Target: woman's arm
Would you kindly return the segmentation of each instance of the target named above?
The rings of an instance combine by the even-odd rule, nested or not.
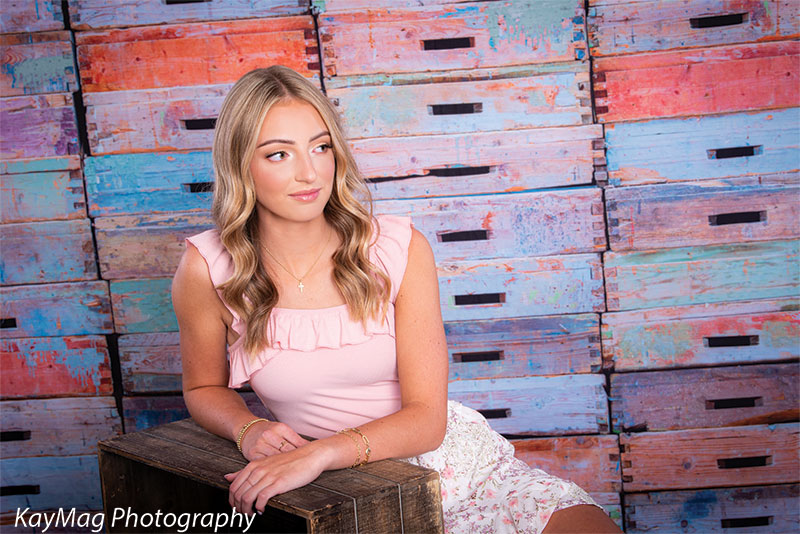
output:
[[[422,234],[413,229],[409,250],[408,264],[395,303],[397,360],[402,402],[401,409],[397,412],[360,426],[360,430],[368,437],[372,451],[370,460],[411,457],[435,449],[442,441],[446,431],[448,358],[441,314],[435,262],[431,248]],[[264,510],[268,498],[312,482],[322,471],[350,467],[357,459],[355,442],[346,435],[337,434],[314,442],[290,452],[254,461],[242,470],[226,476],[233,481],[230,490],[230,504],[245,513]],[[354,435],[357,439],[363,460],[364,445],[359,436]]]

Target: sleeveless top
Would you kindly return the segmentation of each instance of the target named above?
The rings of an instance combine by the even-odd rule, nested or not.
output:
[[[369,249],[370,262],[387,274],[391,282],[390,300],[385,320],[369,320],[365,329],[361,323],[351,320],[346,304],[322,309],[305,309],[273,308],[267,324],[267,337],[270,345],[252,358],[243,349],[246,325],[234,310],[224,303],[233,316],[232,329],[239,334],[238,340],[228,347],[229,387],[238,388],[247,382],[276,419],[287,424],[298,433],[316,438],[326,437],[345,427],[354,427],[395,412],[401,408],[396,358],[394,312],[394,303],[405,272],[412,227],[411,218],[384,215],[375,218],[376,235]],[[218,287],[230,278],[233,272],[232,258],[221,242],[217,229],[212,229],[186,239],[196,247],[207,263],[212,283]]]

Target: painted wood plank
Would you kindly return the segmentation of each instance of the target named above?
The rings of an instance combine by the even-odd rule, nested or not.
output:
[[[603,347],[603,359],[617,371],[625,371],[766,362],[800,358],[800,300],[795,297],[741,302],[729,302],[612,313],[602,315]]]
[[[628,534],[661,531],[665,532],[716,533],[743,531],[750,533],[769,533],[792,534],[800,530],[800,514],[797,507],[800,489],[797,484],[724,488],[689,491],[671,491],[627,494],[625,498],[625,530]]]
[[[8,338],[50,336],[64,336],[112,333],[111,305],[109,300],[108,283],[104,281],[93,281],[6,287],[0,288],[0,316],[2,320],[0,331],[0,338]]]
[[[475,1],[473,0],[311,0],[311,6],[319,13],[326,13],[342,11],[365,10],[371,8],[380,8],[428,6],[447,4],[457,4]]]
[[[800,470],[800,458],[797,454],[799,426],[794,423],[761,425],[727,428],[697,429],[620,435],[621,454],[624,492],[675,489],[708,488],[724,486],[797,483]]]
[[[721,46],[695,50],[647,53],[603,58],[594,61],[593,84],[597,122],[611,122],[686,115],[699,115],[740,111],[795,107],[800,99],[800,41],[785,41]]]
[[[123,392],[127,395],[142,393],[172,393],[181,391],[182,367],[178,332],[132,334],[120,336],[118,342]]]
[[[0,239],[3,245],[3,253],[0,259],[0,284],[4,285],[76,281],[97,279],[98,275],[93,238],[89,218],[73,220],[58,221],[30,222],[0,225]]]
[[[159,24],[247,18],[260,18],[303,14],[308,12],[307,3],[296,0],[262,0],[255,3],[250,0],[227,0],[223,2],[175,2],[167,3],[162,0],[134,0],[121,5],[112,5],[104,0],[71,0],[69,8],[71,28],[81,30]]]
[[[453,71],[442,75],[421,74],[381,76],[355,76],[326,82],[327,94],[338,107],[351,138],[382,137],[522,129],[536,127],[572,126],[593,123],[589,94],[588,61],[490,70]]]
[[[448,386],[448,397],[483,413],[494,430],[507,435],[552,435],[604,433],[608,431],[608,418],[607,397],[604,389],[605,379],[603,375],[594,374],[541,377],[509,378],[481,380],[462,380],[450,382]]]
[[[75,62],[72,49],[71,34],[66,31],[52,32],[22,33],[7,35],[0,35],[0,54],[3,58],[3,68],[0,72],[0,93],[4,96],[16,96],[26,94],[74,92],[78,90]]]
[[[788,239],[800,237],[800,227],[797,223],[800,218],[800,175],[792,174],[766,179],[751,177],[607,189],[605,197],[608,216],[609,247],[615,251],[655,249],[660,248]]]
[[[765,298],[776,298],[796,295],[800,281],[800,264],[798,260],[800,240],[692,247],[634,252],[609,252],[604,255],[604,263],[608,311],[612,311]]]
[[[51,219],[79,219],[87,217],[83,180],[80,170],[70,170],[35,172],[24,174],[0,174],[0,223],[27,222]]]
[[[611,415],[612,431],[619,432],[676,430],[689,428],[733,426],[778,423],[800,419],[798,399],[800,366],[794,363],[726,367],[705,369],[689,369],[612,374],[610,380]]]
[[[114,332],[119,333],[132,333],[176,331],[178,327],[171,301],[171,278],[147,279],[115,281],[110,282],[110,292],[114,321]]]
[[[79,154],[79,146],[76,119],[72,95],[68,93],[57,94],[0,98],[0,158],[8,160],[15,159],[48,158],[75,154]]]
[[[734,176],[785,173],[796,174],[798,170],[797,139],[800,134],[800,108],[794,107],[781,110],[735,113],[715,116],[687,117],[605,125],[609,185],[632,185],[725,178]]]
[[[61,30],[65,28],[61,0],[29,0],[18,2],[5,2],[0,13],[0,33],[39,32]]]
[[[680,48],[701,47],[760,41],[798,38],[800,34],[800,23],[797,17],[797,7],[793,0],[695,0],[691,2],[663,2],[656,0],[637,0],[622,2],[615,0],[590,0],[587,14],[590,54],[594,57]]]
[[[319,57],[313,19],[309,16],[298,16],[201,23],[173,24],[123,29],[80,32],[76,35],[78,62],[83,92],[97,92],[232,83],[251,69],[282,63],[308,77],[318,76]],[[204,68],[197,68],[198,62],[202,62]],[[126,65],[126,69],[119,69],[118,65]]]
[[[389,73],[495,67],[577,60],[586,58],[586,44],[583,3],[575,0],[553,0],[543,3],[531,0],[512,2],[474,2],[466,6],[454,5],[411,7],[395,5],[389,8],[373,7],[332,14],[322,14],[318,20],[326,77],[376,73]]]
[[[0,174],[6,175],[21,174],[67,170],[81,170],[81,159],[79,155],[67,155],[53,158],[39,158],[8,160],[0,160]]]
[[[70,456],[95,453],[97,441],[111,438],[122,434],[122,422],[117,410],[114,397],[105,397],[42,399],[7,401],[0,403],[3,433],[10,439],[3,439],[3,458],[55,455]]]
[[[109,395],[113,394],[112,376],[106,337],[96,336],[75,336],[73,337],[51,337],[4,339],[0,340],[0,394],[3,399],[28,397],[55,396]]]
[[[156,426],[187,418],[189,414],[181,395],[175,396],[143,396],[123,397],[122,401],[124,418],[125,433],[128,434]],[[251,392],[240,393],[251,412],[258,417],[263,417],[274,420],[255,394]]]

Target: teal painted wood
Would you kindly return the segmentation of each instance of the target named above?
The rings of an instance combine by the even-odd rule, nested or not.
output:
[[[448,397],[477,410],[486,410],[485,415],[493,429],[500,433],[512,435],[551,435],[604,433],[608,431],[608,412],[606,394],[604,389],[605,379],[603,375],[592,374],[544,377],[534,377],[479,380],[463,380],[451,382],[448,387]]]
[[[0,240],[3,244],[3,253],[0,259],[0,284],[4,285],[77,281],[97,279],[98,275],[92,233],[89,219],[78,220],[33,222],[0,225]]]
[[[62,508],[66,514],[74,507],[77,511],[90,510],[102,510],[103,506],[97,457],[95,453],[87,455],[75,456],[48,456],[25,458],[0,458],[0,484],[10,492],[12,487],[25,493],[4,495],[0,512],[16,514],[17,509],[46,510],[56,510]]]
[[[0,158],[8,160],[15,159],[46,158],[78,154],[79,150],[78,134],[72,95],[67,93],[57,94],[12,97],[0,99]]]
[[[800,285],[800,264],[798,260],[800,240],[693,247],[635,252],[607,252],[604,257],[604,262],[608,310],[612,311],[767,298],[796,296]]]
[[[610,249],[615,251],[652,249],[673,247],[788,239],[800,237],[800,227],[797,223],[800,218],[800,175],[794,173],[787,175],[730,178],[723,180],[709,180],[606,189]]]
[[[5,2],[0,13],[0,33],[39,32],[65,29],[61,0],[29,0],[22,2]]]
[[[119,333],[131,333],[177,331],[178,327],[171,301],[171,278],[114,281],[110,282],[110,291],[114,320],[114,332]]]
[[[258,18],[304,14],[308,12],[308,6],[296,0],[271,0],[255,2],[248,0],[227,0],[223,2],[179,2],[168,4],[161,0],[134,0],[121,5],[114,5],[102,0],[71,0],[69,7],[71,27],[79,30],[156,24],[236,19],[243,18]]]
[[[68,155],[58,157],[38,159],[0,160],[0,174],[5,175],[21,174],[45,172],[65,170],[81,170],[81,163],[80,156],[76,155]]]
[[[572,126],[592,123],[591,104],[589,94],[588,63],[584,61],[506,69],[455,71],[445,74],[430,74],[355,76],[326,83],[327,94],[338,107],[351,138],[356,138],[524,129],[537,127]]]
[[[761,532],[792,534],[800,530],[800,515],[797,504],[800,493],[800,485],[796,484],[777,485],[680,491],[669,491],[627,494],[625,498],[625,532],[632,534],[658,531],[671,532],[722,533],[742,529],[752,533]]]
[[[3,432],[9,432],[12,439],[3,439],[3,458],[57,455],[70,456],[95,453],[97,441],[111,438],[122,434],[122,421],[117,410],[114,397],[102,397],[49,399],[36,399],[5,401],[0,404]]]
[[[600,371],[601,365],[599,326],[598,314],[579,314],[538,317],[523,317],[496,320],[495,319],[445,322],[449,358],[449,377],[450,381],[490,378],[503,378],[524,376],[590,373]]]
[[[179,334],[175,332],[160,333],[131,334],[120,336],[118,342],[123,391],[127,395],[142,393],[181,393],[181,385],[182,369],[179,342]]]
[[[726,302],[602,314],[603,359],[617,371],[626,371],[782,361],[800,358],[800,298],[790,298],[734,302]]]
[[[28,94],[74,92],[79,90],[70,32],[61,31],[55,32],[20,33],[11,35],[0,35],[0,54],[3,58],[3,65],[0,71],[0,92],[4,97]]]
[[[182,395],[163,396],[143,396],[123,397],[122,401],[126,434],[140,431],[147,428],[164,424],[189,417]],[[245,403],[252,413],[257,416],[275,420],[269,413],[254,393],[250,392],[239,392]]]
[[[0,330],[0,338],[34,337],[43,336],[63,336],[89,334],[112,334],[111,309],[108,290],[108,283],[104,281],[93,281],[8,287],[0,288],[0,315],[3,321],[3,326]]]
[[[0,223],[26,222],[53,219],[79,219],[87,217],[83,181],[80,170],[60,170],[56,171],[33,172],[24,174],[0,174]]]
[[[800,366],[796,363],[783,363],[700,369],[688,369],[612,374],[610,378],[611,420],[613,432],[678,430],[690,428],[719,427],[787,422],[800,419],[798,392],[800,384]]]
[[[610,185],[631,185],[724,178],[732,176],[795,172],[800,168],[797,149],[797,140],[800,135],[800,107],[760,112],[746,112],[712,116],[654,120],[605,125],[607,151],[608,177]]]

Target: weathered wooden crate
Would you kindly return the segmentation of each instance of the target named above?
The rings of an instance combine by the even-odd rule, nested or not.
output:
[[[587,14],[590,54],[595,57],[679,48],[702,47],[760,41],[797,38],[800,34],[800,23],[797,18],[796,5],[793,0],[694,0],[690,2],[662,2],[658,0],[590,0]]]
[[[687,246],[788,239],[800,237],[800,227],[797,223],[800,218],[800,174],[791,174],[769,177],[744,177],[716,180],[607,189],[605,193],[610,249],[616,251],[654,249]]]
[[[545,376],[451,381],[448,386],[448,396],[482,413],[494,430],[503,434],[516,436],[527,435],[595,434],[608,432],[608,410],[604,376],[600,374]]]
[[[605,125],[607,168],[609,185],[631,185],[727,178],[733,176],[756,175],[769,181],[769,174],[797,175],[798,170],[796,140],[800,133],[800,108],[726,114],[715,116],[687,117]]]
[[[608,311],[612,311],[767,298],[795,296],[800,284],[800,264],[798,260],[800,240],[691,247],[635,252],[609,252],[604,255],[604,263]]]
[[[589,90],[589,65],[586,61],[488,69],[476,69],[435,73],[351,76],[326,81],[326,93],[340,109],[350,138],[380,137],[507,130],[559,126],[574,126],[593,123]]]
[[[130,507],[140,513],[218,513],[230,516],[231,510],[228,501],[228,483],[221,475],[239,470],[247,464],[232,442],[206,432],[191,420],[184,420],[100,443],[99,461],[103,487],[104,504],[110,532],[136,532],[145,530],[114,522],[112,510]],[[359,468],[324,472],[309,485],[270,498],[264,515],[254,516],[252,532],[347,532],[365,529],[377,532],[443,532],[443,525],[439,479],[437,472],[395,460],[383,460]]]
[[[9,162],[0,162],[0,223],[22,222],[53,219],[78,219],[87,217],[82,175],[78,155],[58,158]]]
[[[800,517],[797,506],[800,488],[797,484],[709,489],[695,491],[673,491],[627,494],[625,498],[625,529],[626,533],[673,532],[700,533],[746,532],[751,533],[794,534],[800,527]]]
[[[596,59],[593,64],[593,90],[597,122],[611,122],[686,115],[698,115],[750,110],[795,107],[800,99],[800,41],[785,41],[719,46],[694,50],[646,53]]]
[[[134,0],[121,5],[110,4],[104,0],[71,0],[69,6],[70,23],[73,29],[83,30],[113,27],[123,27],[145,25],[250,18],[261,18],[292,15],[300,15],[308,12],[308,2],[300,0],[262,0],[255,2],[248,0],[226,0],[225,2],[195,1]]]
[[[0,241],[4,252],[0,258],[0,285],[79,281],[97,279],[98,273],[92,233],[89,218],[61,221],[28,222],[0,225]]]
[[[112,281],[109,287],[113,311],[114,331],[121,334],[155,332],[177,331],[178,327],[171,301],[171,278],[153,278],[132,280]]]
[[[624,434],[620,436],[623,488],[625,492],[656,490],[702,488],[789,483],[797,483],[800,476],[800,458],[797,454],[799,426],[795,423],[711,429],[698,429],[632,434]]]
[[[75,336],[73,337],[49,337],[4,339],[0,340],[0,395],[2,399],[51,396],[109,395],[113,394],[112,376],[106,339],[101,336]]]
[[[800,300],[796,297],[739,302],[730,302],[607,313],[602,316],[603,346],[603,360],[616,371],[629,371],[742,363],[770,362],[800,358]]]
[[[586,58],[586,44],[583,3],[575,0],[552,0],[544,3],[533,0],[522,0],[513,2],[472,2],[468,6],[450,5],[415,7],[396,5],[389,7],[352,8],[352,11],[324,14],[319,17],[319,29],[326,77],[381,73],[394,73],[494,67],[577,60]]]
[[[122,335],[118,338],[118,342],[123,394],[181,392],[182,370],[178,332],[166,332]]]
[[[32,0],[34,1],[5,2],[0,13],[0,33],[39,32],[65,29],[61,0]]]
[[[0,98],[0,158],[7,160],[19,159],[46,158],[78,154],[79,147],[77,126],[72,94],[66,93],[53,93],[55,94]]]
[[[8,35],[0,35],[0,54],[3,58],[4,67],[0,75],[0,93],[3,97],[39,93],[53,93],[74,92],[78,90],[70,32],[64,31],[56,32],[19,33]]]
[[[108,283],[104,281],[93,281],[6,287],[0,288],[0,338],[36,337],[43,336],[67,336],[112,333],[111,309],[108,290]]]
[[[675,430],[690,428],[769,424],[800,420],[800,405],[798,401],[800,363],[785,363],[694,369],[673,370],[612,374],[610,380],[611,415],[612,431],[621,432]]]

